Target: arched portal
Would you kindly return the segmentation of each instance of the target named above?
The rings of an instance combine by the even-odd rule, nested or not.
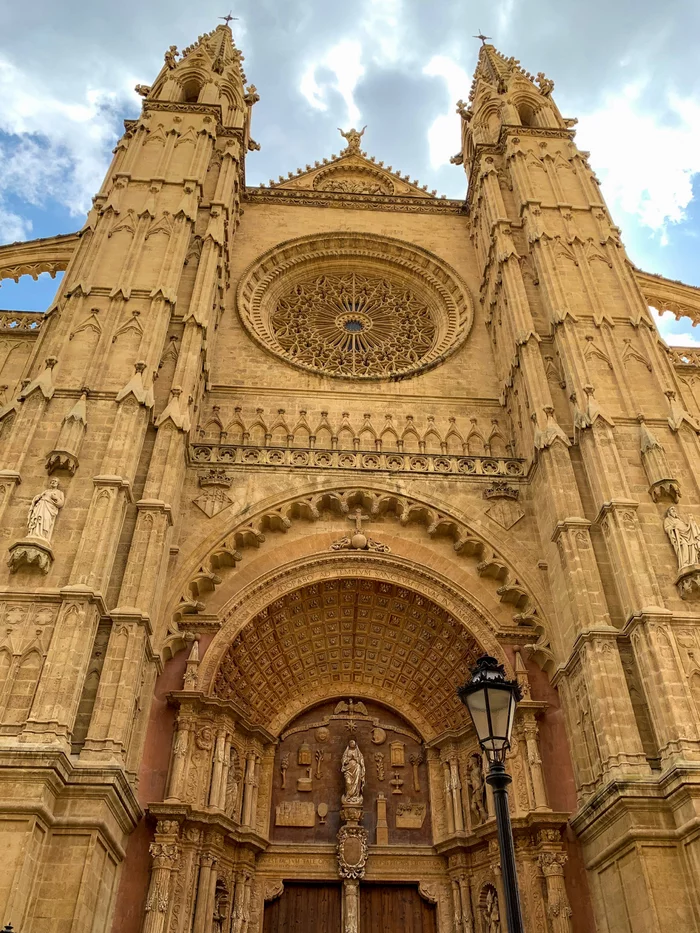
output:
[[[314,551],[250,577],[220,611],[216,620],[183,616],[179,626],[191,646],[182,688],[169,695],[177,714],[164,801],[149,806],[156,821],[153,852],[170,845],[179,851],[169,877],[183,930],[207,927],[212,918],[236,933],[277,933],[294,917],[301,916],[299,933],[316,933],[313,917],[326,917],[326,928],[352,929],[353,917],[372,917],[380,904],[383,917],[420,917],[415,928],[457,933],[479,921],[479,895],[487,885],[501,898],[494,818],[476,738],[454,691],[481,652],[493,653],[522,684],[526,693],[508,766],[513,776],[512,811],[526,889],[526,912],[547,910],[538,868],[542,851],[561,851],[565,815],[550,809],[537,742],[537,721],[547,706],[533,697],[517,631],[504,631],[479,601],[437,572],[394,553]],[[150,888],[159,881],[155,861]]]

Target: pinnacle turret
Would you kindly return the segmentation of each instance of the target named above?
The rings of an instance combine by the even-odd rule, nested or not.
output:
[[[221,24],[211,31],[200,36],[180,53],[175,45],[171,45],[165,53],[163,66],[152,86],[136,85],[137,92],[149,101],[158,100],[180,102],[190,104],[218,104],[221,108],[223,125],[241,127],[246,123],[250,107],[259,99],[254,85],[246,87],[247,80],[242,64],[245,58],[235,44],[229,24]]]
[[[484,41],[481,46],[468,101],[458,100],[457,111],[462,119],[462,151],[451,161],[467,166],[474,152],[474,147],[484,143],[493,144],[499,140],[503,127],[541,127],[561,129],[568,128],[551,97],[555,83],[540,72],[534,75],[524,69],[517,58],[506,57],[491,44]]]

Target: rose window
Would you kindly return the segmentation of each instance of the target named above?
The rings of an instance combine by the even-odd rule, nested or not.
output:
[[[465,285],[453,269],[429,252],[398,240],[369,234],[338,232],[299,238],[283,243],[259,257],[240,278],[237,291],[237,309],[243,324],[251,336],[268,351],[296,367],[325,376],[347,379],[395,379],[421,372],[441,362],[464,342],[473,320],[471,299]]]
[[[434,344],[437,328],[429,309],[408,287],[381,277],[351,272],[344,275],[324,275],[296,284],[280,297],[270,322],[276,339],[292,361],[334,375],[355,377],[396,374],[412,366],[419,366]]]

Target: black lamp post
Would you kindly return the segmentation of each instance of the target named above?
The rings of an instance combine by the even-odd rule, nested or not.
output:
[[[506,680],[504,667],[494,658],[484,654],[471,670],[471,679],[457,690],[460,699],[468,709],[474,724],[482,750],[486,753],[489,763],[489,770],[485,781],[492,787],[496,817],[507,913],[508,933],[524,933],[516,869],[513,838],[508,805],[508,787],[512,779],[506,771],[504,762],[506,753],[509,748],[516,706],[523,694],[517,682]]]

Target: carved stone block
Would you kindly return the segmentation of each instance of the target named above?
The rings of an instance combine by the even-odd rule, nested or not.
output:
[[[426,813],[426,805],[421,803],[407,803],[398,805],[396,811],[395,824],[397,829],[421,829]]]
[[[681,573],[677,576],[675,583],[679,594],[682,599],[695,602],[700,600],[700,565],[696,564],[684,568]]]
[[[316,810],[315,805],[312,801],[284,801],[275,808],[275,825],[280,826],[313,827],[315,823]]]
[[[35,565],[46,575],[49,571],[54,559],[53,551],[46,540],[34,538],[28,538],[17,542],[10,547],[8,562],[11,573],[15,573],[21,566],[31,566]]]

